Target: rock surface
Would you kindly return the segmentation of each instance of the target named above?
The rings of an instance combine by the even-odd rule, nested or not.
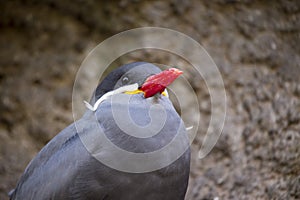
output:
[[[194,80],[192,74],[187,74],[200,102],[201,120],[198,134],[192,145],[193,155],[191,179],[186,199],[192,200],[211,199],[300,199],[300,38],[300,2],[283,0],[270,3],[251,0],[217,0],[209,1],[185,0],[150,1],[126,0],[105,2],[89,1],[77,1],[73,2],[47,0],[45,1],[1,1],[0,6],[0,96],[0,199],[7,199],[6,193],[12,189],[28,163],[45,144],[62,129],[72,122],[72,89],[76,73],[85,56],[101,41],[119,32],[133,28],[145,26],[158,26],[173,29],[186,34],[202,44],[212,57],[221,71],[224,80],[227,96],[227,114],[223,132],[213,151],[205,159],[198,160],[197,154],[210,119],[210,99],[204,80]],[[182,66],[184,61],[165,52],[149,51],[135,52],[114,62],[114,66],[132,60],[138,60]]]

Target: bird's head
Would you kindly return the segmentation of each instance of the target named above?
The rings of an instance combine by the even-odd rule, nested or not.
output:
[[[162,71],[156,66],[150,63],[142,62],[135,62],[128,64],[124,65],[111,72],[99,85],[96,90],[95,94],[95,98],[98,99],[106,93],[129,85],[137,84],[137,90],[131,91],[124,91],[124,93],[132,94],[139,93],[144,93],[144,97],[146,98],[154,96],[155,94],[162,93],[168,85],[169,85],[183,72],[179,70],[174,68]]]
[[[105,99],[110,96],[114,94],[122,93],[129,94],[134,94],[143,93],[145,99],[153,96],[157,94],[162,94],[166,96],[168,92],[165,92],[166,87],[172,83],[182,72],[178,69],[172,68],[162,71],[156,66],[150,63],[142,62],[134,62],[122,66],[109,73],[97,87],[91,102],[95,105],[93,107],[86,102],[87,106],[90,110],[96,110],[99,104]]]

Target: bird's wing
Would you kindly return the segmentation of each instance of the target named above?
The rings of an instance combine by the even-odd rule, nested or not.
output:
[[[84,117],[82,119],[72,124],[63,130],[48,143],[29,164],[25,170],[24,174],[21,177],[15,190],[10,195],[12,199],[22,199],[30,199],[36,197],[32,199],[52,199],[52,196],[46,196],[55,194],[59,191],[68,191],[66,183],[72,182],[76,175],[78,168],[79,162],[84,162],[79,159],[90,159],[90,156],[82,144],[77,131],[76,125],[86,124],[88,119]],[[43,198],[36,198],[37,195]],[[40,196],[36,194],[40,192]]]

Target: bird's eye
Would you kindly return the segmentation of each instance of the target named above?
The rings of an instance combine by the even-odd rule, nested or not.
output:
[[[122,84],[127,84],[129,82],[129,78],[127,77],[123,77],[122,82]]]

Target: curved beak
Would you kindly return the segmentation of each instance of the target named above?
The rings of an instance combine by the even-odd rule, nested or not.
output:
[[[151,97],[158,93],[162,93],[168,85],[170,85],[179,75],[183,74],[183,72],[175,68],[170,68],[159,73],[151,76],[147,78],[143,85],[141,86],[140,91],[141,89],[144,93],[144,97],[146,98]]]

